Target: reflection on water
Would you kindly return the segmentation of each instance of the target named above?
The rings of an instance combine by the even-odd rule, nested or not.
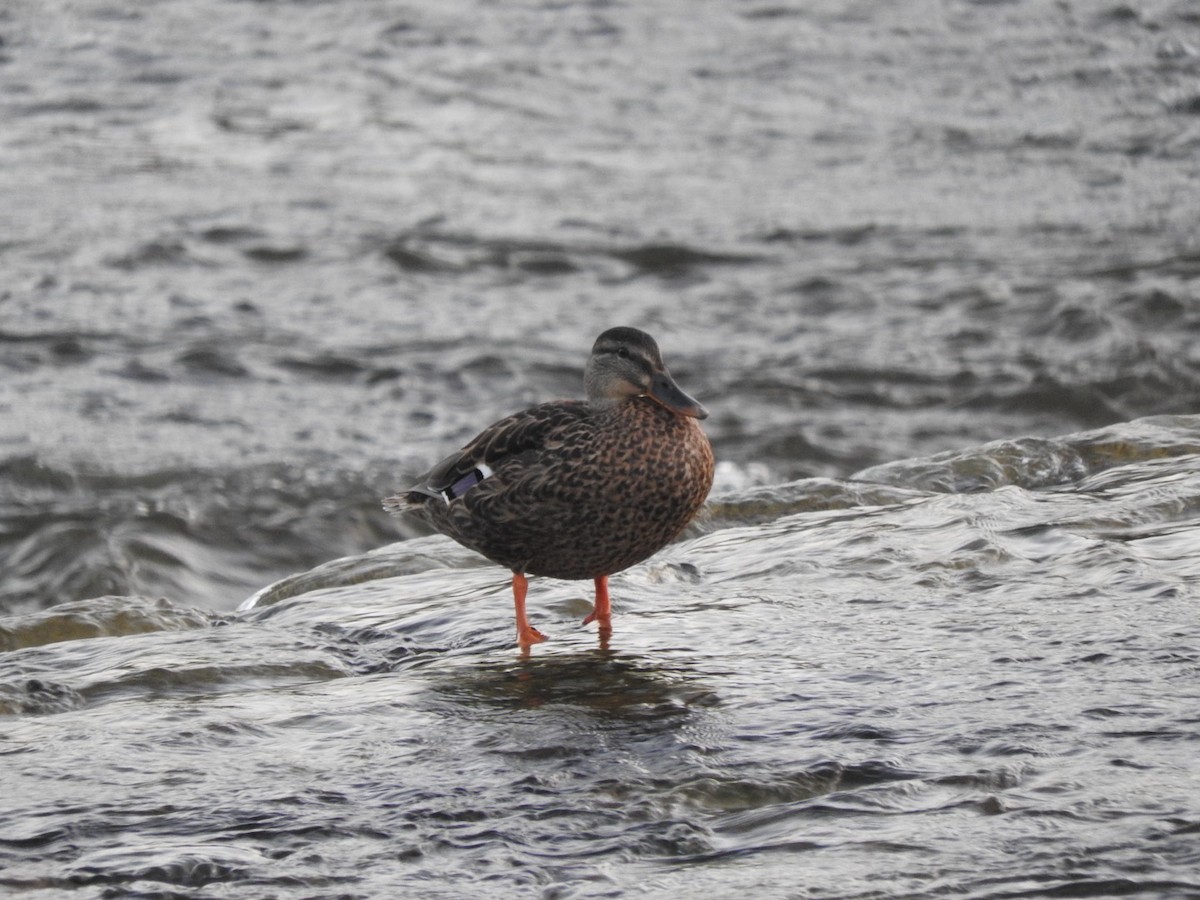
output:
[[[644,720],[666,728],[694,707],[707,707],[719,703],[716,693],[695,680],[685,669],[668,668],[649,660],[635,659],[611,650],[598,649],[590,652],[536,656],[513,663],[490,662],[467,669],[461,665],[448,669],[446,683],[433,690],[468,707],[478,705],[502,709],[567,708],[591,714],[600,720]]]

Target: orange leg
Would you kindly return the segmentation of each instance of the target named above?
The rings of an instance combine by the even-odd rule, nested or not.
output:
[[[521,572],[514,572],[512,581],[515,608],[518,643],[523,652],[527,652],[532,644],[539,643],[546,640],[545,636],[530,625],[526,613],[525,602],[528,584],[527,578]]]
[[[595,599],[593,611],[583,620],[584,626],[594,621],[599,622],[602,633],[606,629],[611,632],[611,604],[608,589],[607,576],[600,576],[594,579],[595,589]]]

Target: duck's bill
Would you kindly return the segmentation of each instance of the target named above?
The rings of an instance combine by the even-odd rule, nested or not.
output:
[[[653,376],[648,394],[651,398],[677,414],[704,420],[708,415],[707,410],[697,401],[682,390],[674,381],[669,374],[664,372]]]

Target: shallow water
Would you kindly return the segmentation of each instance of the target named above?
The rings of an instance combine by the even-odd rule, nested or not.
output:
[[[1033,487],[1020,479],[971,493],[898,486],[904,466],[862,475],[884,481],[801,482],[776,488],[777,516],[750,526],[715,510],[698,534],[613,580],[615,632],[607,649],[580,623],[590,604],[579,584],[534,580],[531,616],[552,638],[525,660],[514,649],[506,578],[439,536],[398,543],[274,587],[242,614],[203,614],[166,604],[111,597],[5,623],[0,673],[7,723],[0,749],[7,758],[2,884],[35,896],[80,887],[139,895],[169,889],[191,896],[460,896],[467,891],[554,896],[677,896],[697,890],[774,897],[1125,895],[1174,897],[1200,894],[1200,777],[1192,763],[1200,736],[1200,628],[1195,615],[1200,567],[1200,417],[1178,417],[1082,435],[1015,460],[1006,444],[906,466],[929,479],[1017,463],[1042,470],[1071,455],[1079,474]]]
[[[1199,16],[1191,3],[690,3],[354,3],[169,0],[152,4],[19,2],[0,9],[0,746],[0,886],[19,896],[681,896],[848,897],[1197,896],[1197,505],[1200,464]],[[720,469],[709,508],[678,545],[613,580],[616,631],[607,647],[579,623],[590,607],[583,585],[534,580],[530,615],[552,638],[525,661],[515,652],[506,575],[464,550],[383,515],[378,501],[500,415],[542,399],[580,394],[582,362],[596,333],[620,323],[651,330],[680,384],[704,403]]]

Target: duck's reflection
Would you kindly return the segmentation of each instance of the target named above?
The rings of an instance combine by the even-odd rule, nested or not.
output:
[[[457,666],[435,689],[439,694],[463,704],[485,708],[530,709],[561,705],[600,716],[639,719],[669,720],[687,716],[693,708],[717,705],[716,693],[700,681],[697,675],[675,660],[669,664],[611,650],[604,641],[598,650],[520,658],[514,661],[477,661],[473,664]]]

